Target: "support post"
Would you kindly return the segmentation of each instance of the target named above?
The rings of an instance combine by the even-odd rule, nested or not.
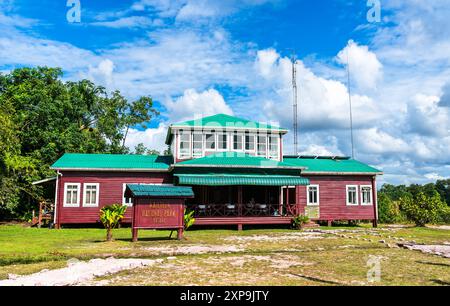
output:
[[[377,198],[376,181],[376,177],[375,175],[372,179],[372,202],[374,209],[374,214],[373,227],[376,228],[378,227],[378,205]]]
[[[134,228],[132,228],[132,242],[137,242],[138,240],[138,229]]]
[[[238,230],[239,232],[243,231],[243,224],[238,224]]]
[[[183,238],[183,228],[179,228],[177,231],[177,238],[178,240],[182,240]]]
[[[238,216],[241,217],[242,215],[243,196],[243,188],[242,186],[238,186]]]

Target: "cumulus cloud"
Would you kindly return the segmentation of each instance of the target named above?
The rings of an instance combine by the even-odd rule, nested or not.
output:
[[[376,54],[369,50],[368,46],[361,46],[353,41],[349,41],[348,45],[338,53],[337,58],[338,62],[344,65],[349,65],[350,69],[351,80],[353,80],[361,91],[375,89],[382,76],[382,65],[378,59]]]
[[[233,111],[218,91],[214,89],[210,89],[203,92],[199,93],[194,89],[187,89],[183,95],[175,100],[170,99],[164,103],[164,105],[168,111],[170,121],[175,122],[201,118],[207,116],[218,114],[226,114],[233,115]]]
[[[165,140],[167,132],[167,125],[163,122],[158,125],[158,128],[151,128],[144,130],[139,130],[133,128],[129,130],[125,144],[128,147],[133,150],[138,144],[143,143],[147,148],[158,151],[162,154],[166,150],[167,146],[165,144]]]
[[[450,113],[449,109],[445,107],[441,107],[439,101],[441,100],[436,96],[428,96],[421,94],[417,94],[408,105],[408,115],[407,120],[411,132],[417,133],[426,136],[446,136],[450,135]]]

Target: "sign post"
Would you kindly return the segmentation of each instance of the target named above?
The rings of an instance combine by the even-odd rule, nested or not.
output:
[[[132,231],[132,241],[135,242],[138,240],[138,231],[142,229],[152,229],[177,231],[177,237],[180,241],[183,237],[184,223],[184,214],[185,200],[194,196],[192,188],[188,187],[165,186],[143,185],[127,185],[125,196],[133,198]]]

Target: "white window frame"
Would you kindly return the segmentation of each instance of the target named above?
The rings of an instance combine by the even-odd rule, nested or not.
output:
[[[360,187],[361,205],[364,206],[372,206],[373,204],[373,193],[372,186],[370,185],[361,185]],[[369,196],[370,202],[368,203],[364,203],[363,200],[363,188],[368,188],[370,189]]]
[[[267,154],[269,159],[272,159],[279,160],[280,154],[280,139],[279,135],[273,134],[269,135],[268,134],[267,147]],[[276,153],[275,155],[271,155],[271,140],[274,138],[276,140],[276,144],[277,148]]]
[[[319,206],[320,204],[320,186],[316,184],[313,184],[306,186],[307,196],[307,206]],[[317,188],[317,203],[311,203],[310,194],[309,188],[311,187],[313,187]]]
[[[346,185],[346,205],[349,206],[358,206],[359,204],[359,190],[358,185]],[[352,203],[349,202],[349,189],[351,188],[355,188],[356,196],[355,194],[356,204]]]
[[[79,207],[80,205],[81,184],[82,183],[64,183],[64,196],[63,207]],[[77,186],[77,203],[73,204],[72,203],[70,204],[67,203],[67,187],[69,186]]]
[[[133,202],[129,203],[130,202],[126,202],[125,192],[126,190],[126,186],[129,184],[136,184],[134,183],[123,183],[122,200],[122,205],[129,207],[132,207],[133,206]],[[133,198],[128,198],[131,199]]]
[[[178,138],[178,142],[177,146],[178,152],[178,158],[181,159],[188,159],[192,157],[192,134],[189,130],[189,132],[183,131],[181,131],[177,133]],[[189,137],[189,147],[187,151],[187,153],[182,153],[181,145],[182,141],[181,139],[183,135],[188,135]]]
[[[228,151],[229,147],[229,134],[225,132],[219,132],[217,133],[216,134],[216,148],[218,152],[224,152]],[[226,147],[225,149],[221,148],[220,149],[219,142],[220,144],[219,139],[220,136],[225,136],[226,138],[226,139],[225,143]]]
[[[244,133],[244,137],[243,142],[245,152],[251,155],[256,155],[256,148],[257,144],[256,143],[256,139],[255,134],[251,133]],[[247,150],[246,143],[247,145],[246,138],[247,136],[251,138],[249,139],[253,139],[253,149]]]
[[[194,131],[192,134],[192,154],[191,154],[193,158],[200,158],[205,156],[205,136],[203,133]],[[194,141],[194,137],[197,135],[201,136],[201,148],[199,152],[195,152]],[[198,143],[198,141],[195,142]]]
[[[244,152],[245,148],[245,135],[244,133],[236,132],[232,132],[231,140],[232,146],[232,151],[237,152]],[[234,139],[236,135],[237,136],[241,138],[240,145],[241,143],[241,149],[236,149],[235,147],[235,143]]]
[[[216,152],[218,147],[217,144],[217,133],[215,132],[209,131],[205,131],[204,134],[203,139],[204,137],[204,151],[207,152]],[[214,149],[208,148],[207,145],[207,135],[213,135],[214,141]]]
[[[260,134],[256,135],[256,156],[258,157],[262,157],[266,158],[268,157],[268,153],[269,147],[268,148],[269,135],[267,134]],[[265,137],[265,150],[264,155],[260,155],[259,148],[260,141],[259,143],[259,137]],[[262,143],[261,143],[262,145],[264,144]]]
[[[83,186],[83,207],[98,207],[99,205],[100,183],[84,183]],[[86,198],[87,188],[85,188],[89,186],[95,186],[96,188],[96,200],[95,204],[90,204],[86,203]]]

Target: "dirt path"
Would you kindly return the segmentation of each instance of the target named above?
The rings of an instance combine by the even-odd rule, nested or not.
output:
[[[154,260],[132,259],[121,259],[110,258],[106,259],[93,259],[87,262],[72,260],[66,268],[51,270],[44,270],[40,272],[24,276],[19,276],[11,275],[10,279],[0,281],[0,286],[56,286],[79,285],[90,281],[99,276],[103,276],[116,273],[125,270],[129,270],[152,265],[163,262],[163,259]]]

